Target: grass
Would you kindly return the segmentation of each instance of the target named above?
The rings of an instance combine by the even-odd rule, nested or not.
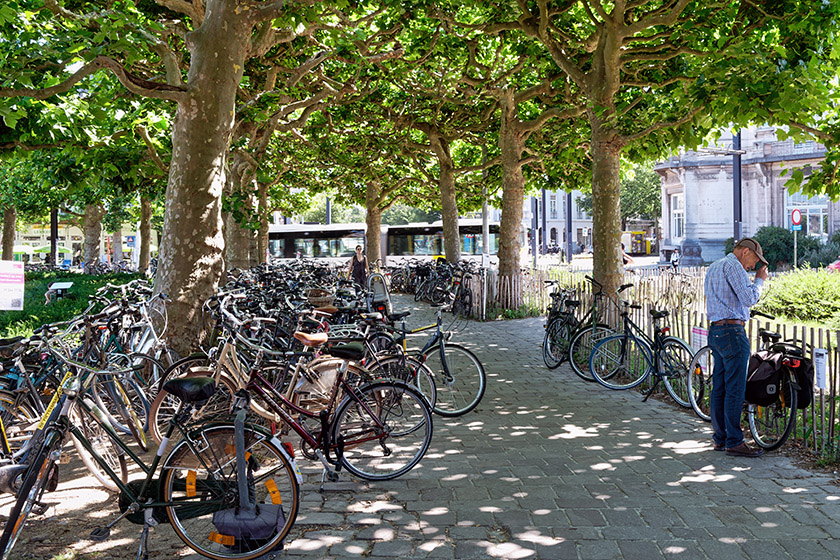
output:
[[[0,337],[27,336],[31,335],[33,330],[45,324],[68,320],[84,311],[88,305],[88,296],[93,295],[98,288],[109,282],[115,284],[124,284],[143,275],[119,273],[96,276],[64,271],[48,272],[26,273],[25,285],[24,309],[20,311],[0,311]],[[50,284],[59,281],[74,282],[67,296],[48,305],[46,303],[44,295]]]

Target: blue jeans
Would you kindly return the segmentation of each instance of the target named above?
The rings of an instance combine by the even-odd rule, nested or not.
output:
[[[711,400],[711,419],[714,432],[713,440],[716,445],[723,445],[726,449],[738,446],[744,441],[743,432],[740,425],[745,392],[747,368],[751,351],[749,341],[742,325],[711,325],[708,335],[708,344],[712,351],[714,360]]]

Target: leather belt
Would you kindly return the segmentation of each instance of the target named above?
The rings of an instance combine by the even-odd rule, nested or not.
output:
[[[745,323],[745,321],[737,319],[723,319],[725,320],[720,320],[712,322],[711,324],[716,326],[721,325],[739,325],[743,326]]]

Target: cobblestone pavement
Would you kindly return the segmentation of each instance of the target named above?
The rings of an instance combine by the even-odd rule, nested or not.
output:
[[[459,419],[435,418],[433,443],[423,461],[404,478],[368,484],[343,473],[341,482],[328,484],[319,494],[320,469],[307,464],[301,513],[281,557],[331,559],[357,558],[522,559],[635,559],[840,558],[840,491],[830,476],[799,469],[786,458],[773,454],[757,459],[734,458],[712,450],[709,427],[688,412],[658,401],[642,402],[638,392],[614,392],[580,381],[567,366],[549,372],[541,361],[542,318],[486,323],[468,323],[454,338],[474,351],[484,363],[490,380],[483,401],[475,411]],[[61,483],[59,494],[66,512],[76,491],[98,492],[86,511],[92,527],[113,516],[113,500],[75,469],[78,478]],[[106,549],[83,540],[68,549],[80,553],[99,551],[83,558],[131,558],[139,527],[128,525]],[[157,528],[152,543],[152,558],[179,558],[182,550],[170,527]],[[26,551],[51,541],[50,531],[67,525],[69,519],[57,515],[34,524]],[[426,324],[433,314],[404,297],[396,297],[396,310],[413,309],[408,327]],[[20,558],[53,558],[29,553]]]

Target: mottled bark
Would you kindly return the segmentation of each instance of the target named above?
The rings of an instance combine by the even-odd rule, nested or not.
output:
[[[224,241],[222,233],[221,200],[234,115],[237,88],[241,80],[251,38],[250,10],[242,9],[241,3],[230,0],[207,0],[204,20],[199,28],[187,35],[187,44],[191,54],[186,99],[178,103],[173,125],[173,150],[168,181],[163,236],[161,243],[159,277],[155,289],[169,295],[169,342],[176,351],[185,354],[197,346],[203,331],[200,311],[202,303],[216,291],[224,266],[223,257]]]
[[[254,258],[256,251],[256,232],[242,226],[237,219],[237,215],[233,212],[224,212],[225,265],[226,270],[241,269],[248,269],[257,262]],[[251,178],[250,168],[238,154],[235,154],[228,175],[225,193],[237,204],[241,204],[236,210],[240,217],[250,217],[254,209],[253,182]]]
[[[600,127],[597,119],[592,120],[592,167],[593,229],[593,275],[603,285],[606,292],[610,294],[616,293],[623,279],[623,262],[621,256],[620,181],[619,177],[621,146],[614,131]]]
[[[367,183],[366,194],[366,220],[367,242],[366,253],[369,263],[373,264],[377,259],[381,258],[381,223],[382,211],[379,205],[380,199],[380,187],[378,183],[371,181]]]
[[[16,208],[11,206],[4,209],[3,231],[2,238],[2,260],[9,261],[14,259],[14,249],[16,214]]]
[[[258,183],[258,201],[259,223],[259,230],[257,234],[257,262],[266,262],[268,258],[269,236],[269,224],[270,210],[268,207],[268,191],[269,185],[266,183]]]
[[[140,272],[144,272],[148,269],[150,264],[151,244],[151,228],[152,206],[151,199],[144,195],[141,195],[140,200],[141,205],[140,209],[141,211],[139,228],[140,236],[138,264],[138,268]]]
[[[91,268],[99,263],[102,226],[102,219],[104,215],[104,209],[101,205],[89,204],[85,206],[84,229],[84,260],[86,273],[91,273]]]
[[[124,255],[122,247],[122,242],[123,238],[121,225],[111,236],[111,249],[112,263],[116,265],[124,260]]]
[[[460,261],[461,251],[461,243],[458,225],[459,213],[456,200],[455,167],[451,154],[448,141],[441,136],[432,132],[429,136],[431,145],[439,162],[440,172],[439,182],[441,202],[442,224],[444,239],[444,250],[447,261],[454,263]]]

